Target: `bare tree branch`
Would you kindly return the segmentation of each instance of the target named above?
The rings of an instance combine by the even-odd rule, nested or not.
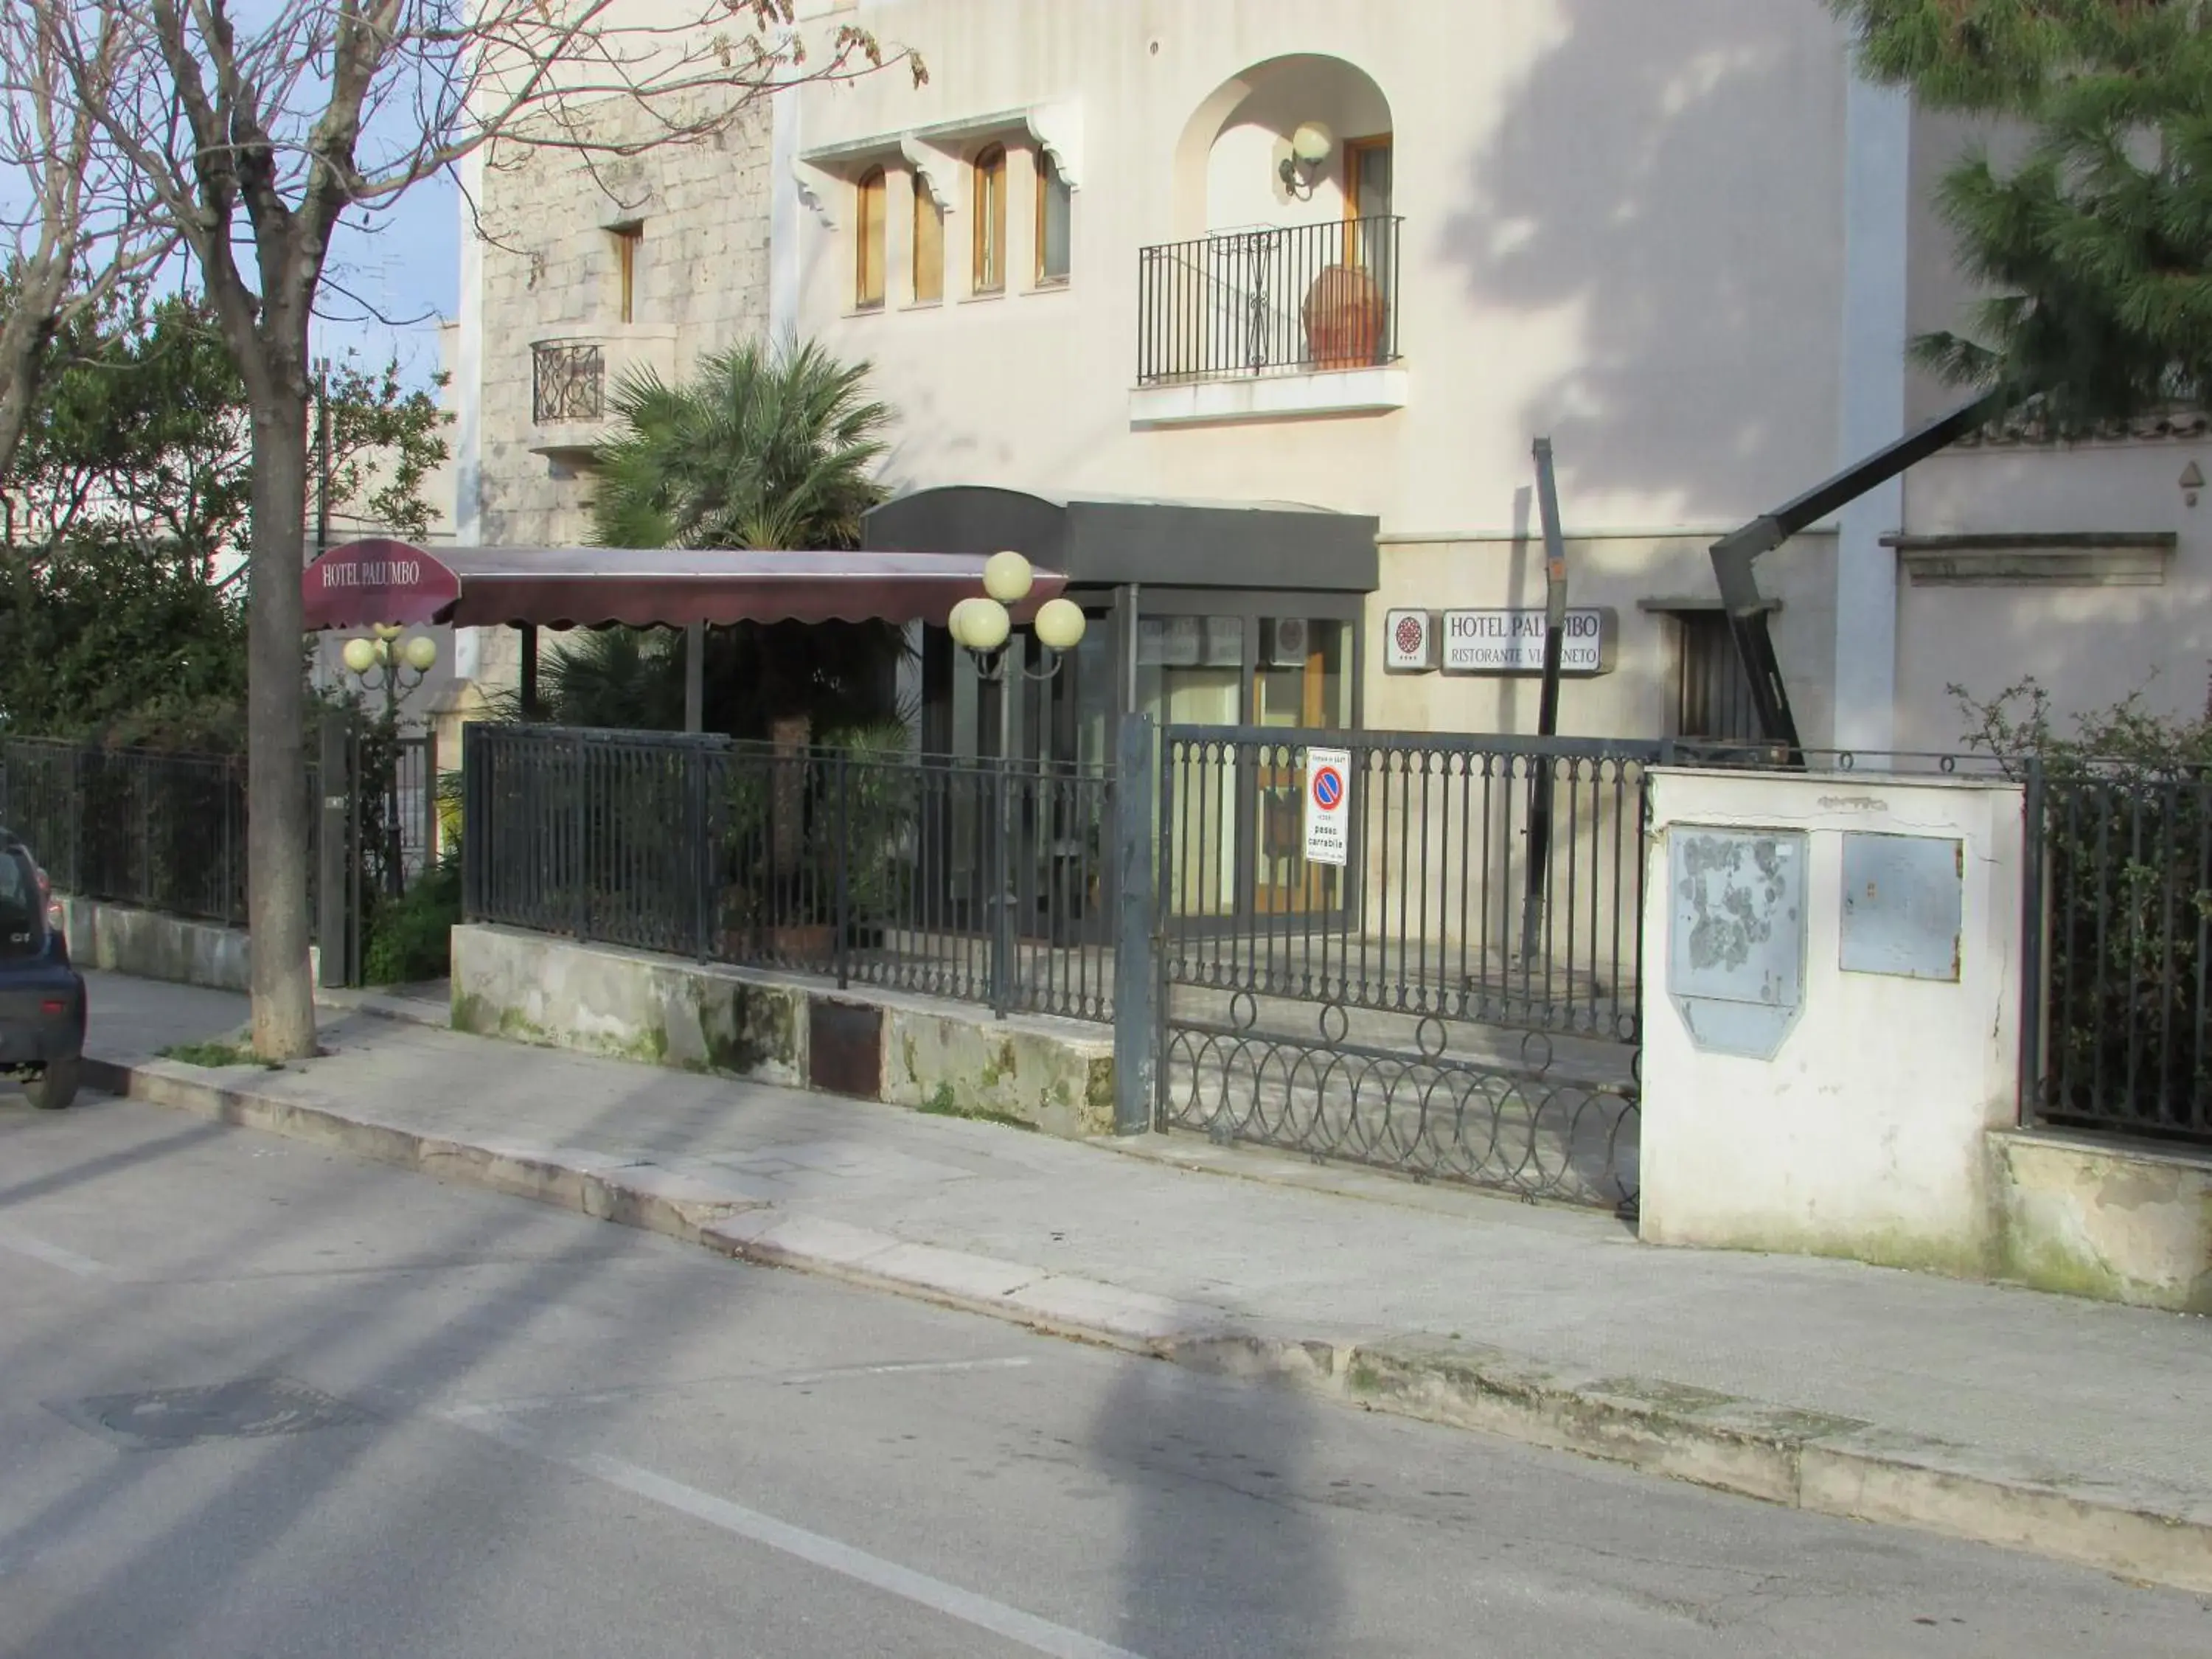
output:
[[[0,324],[0,475],[5,474],[21,442],[52,340],[81,313],[102,308],[123,289],[147,276],[167,259],[176,246],[176,233],[162,216],[149,213],[144,182],[106,139],[99,112],[120,74],[128,40],[113,19],[102,18],[81,54],[65,54],[51,12],[43,5],[12,3],[0,8],[0,169],[15,175],[15,203],[1,221],[10,240],[6,255],[6,317]],[[89,105],[76,95],[82,88],[98,95]]]
[[[313,1052],[314,1018],[307,966],[303,693],[299,676],[310,329],[338,225],[390,208],[416,184],[480,153],[485,167],[518,164],[539,148],[617,158],[716,137],[760,100],[808,82],[845,81],[899,63],[923,79],[920,60],[847,23],[827,27],[815,52],[787,0],[261,0],[249,25],[233,15],[232,0],[4,0],[9,14],[36,16],[61,87],[149,208],[188,248],[252,404],[252,531],[249,565],[248,858],[254,1047],[264,1058],[283,1060]]]

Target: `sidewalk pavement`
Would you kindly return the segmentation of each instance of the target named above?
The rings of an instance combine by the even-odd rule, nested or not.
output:
[[[1614,1219],[1170,1135],[1085,1145],[988,1124],[464,1036],[435,1027],[440,1004],[386,996],[323,1011],[325,1056],[280,1072],[155,1060],[159,1048],[235,1032],[246,1018],[242,996],[94,974],[91,1048],[101,1087],[667,1231],[744,1259],[818,1272],[1208,1369],[1269,1378],[1348,1401],[1616,1460],[1770,1500],[2027,1548],[2140,1577],[2212,1592],[2212,1322],[1829,1261],[1647,1249]]]

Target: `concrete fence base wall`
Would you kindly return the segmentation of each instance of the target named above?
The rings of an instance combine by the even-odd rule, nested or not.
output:
[[[455,1029],[685,1069],[824,1091],[957,1115],[1012,1120],[1054,1134],[1077,1138],[1109,1133],[1113,1128],[1113,1035],[1109,1028],[1020,1016],[998,1021],[983,1009],[857,987],[845,990],[774,973],[714,965],[491,926],[465,925],[453,930],[453,1007]]]
[[[243,993],[250,988],[250,936],[242,929],[68,895],[58,895],[71,957],[79,967],[124,973],[143,977]],[[319,952],[310,947],[311,973],[314,972]]]
[[[2019,1127],[2022,819],[2019,787],[1997,779],[1655,771],[1645,936],[1640,1234],[1647,1243],[1842,1256],[2179,1311],[2212,1312],[2212,1159],[2201,1152]],[[1708,961],[1750,963],[1740,1006],[1725,1006]],[[1717,908],[1712,870],[1741,851],[1742,878]],[[1939,856],[1912,881],[1896,849],[1934,842]]]
[[[2212,1159],[2152,1146],[2046,1131],[2011,1131],[1989,1137],[1990,1164],[1998,1205],[1996,1223],[2002,1276],[2037,1288],[2183,1312],[2212,1315]]]

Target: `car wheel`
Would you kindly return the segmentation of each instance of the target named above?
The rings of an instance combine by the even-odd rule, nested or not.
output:
[[[38,1109],[58,1110],[69,1107],[76,1097],[80,1080],[80,1063],[76,1058],[51,1062],[40,1072],[27,1082],[24,1091],[31,1104]]]

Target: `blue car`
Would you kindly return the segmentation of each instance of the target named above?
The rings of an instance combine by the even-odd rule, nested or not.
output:
[[[86,983],[73,965],[47,879],[22,840],[0,827],[0,1078],[15,1079],[34,1108],[58,1110],[71,1104],[78,1090],[88,1010]]]

